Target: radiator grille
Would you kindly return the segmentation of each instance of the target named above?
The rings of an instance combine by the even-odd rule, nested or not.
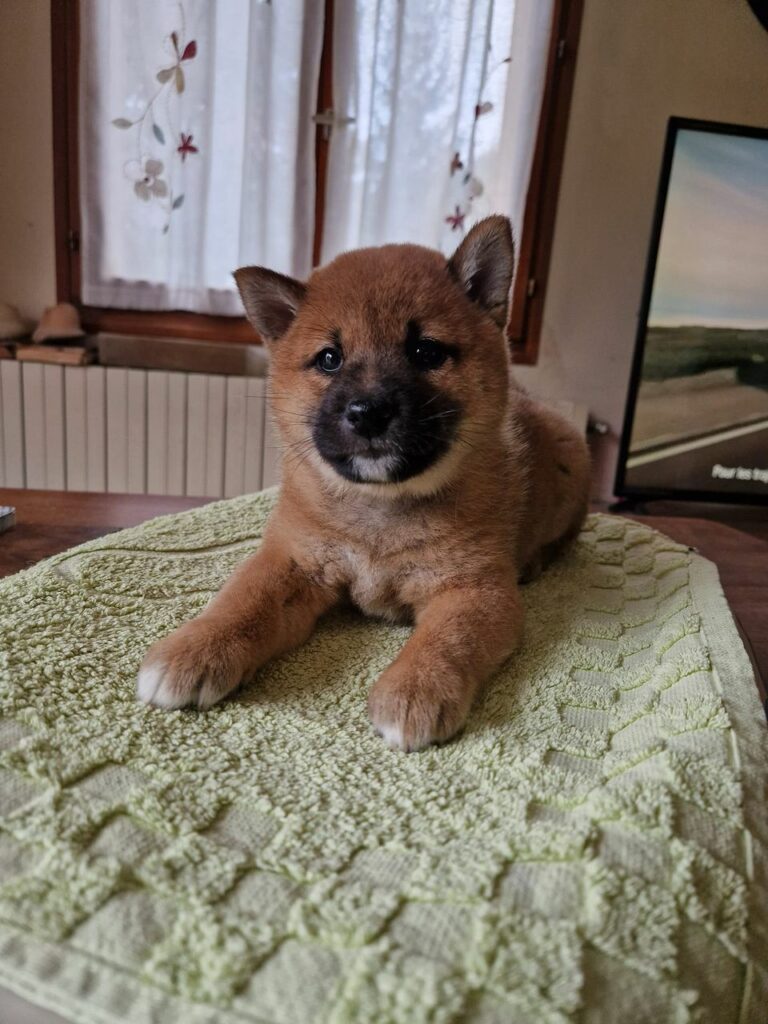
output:
[[[279,451],[266,409],[265,381],[261,378],[99,367],[64,367],[3,360],[0,364],[0,486],[85,491],[224,497],[252,492],[276,482],[279,476]]]

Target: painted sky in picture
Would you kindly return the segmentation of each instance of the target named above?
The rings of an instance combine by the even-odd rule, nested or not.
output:
[[[677,326],[688,324],[742,328],[768,328],[768,140],[749,138],[691,130],[679,130],[677,135],[653,290],[649,322],[652,326]]]

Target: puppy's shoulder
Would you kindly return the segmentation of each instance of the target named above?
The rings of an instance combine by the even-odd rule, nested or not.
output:
[[[560,412],[541,400],[532,396],[520,386],[510,391],[509,419],[513,432],[527,439],[532,444],[539,437],[571,442],[581,440],[581,435],[577,427]]]

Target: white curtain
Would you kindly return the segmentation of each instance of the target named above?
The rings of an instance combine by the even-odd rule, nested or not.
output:
[[[451,251],[472,223],[493,212],[507,213],[520,234],[544,83],[553,12],[552,0],[336,0],[334,34],[334,101],[337,117],[355,119],[334,128],[330,150],[322,254],[323,261],[357,246],[409,241]]]
[[[256,262],[302,278],[310,271],[314,221],[314,122],[323,22],[323,3],[313,0],[81,0],[80,157],[84,302],[91,305],[143,309],[180,309],[219,314],[240,314],[242,309],[230,274],[237,266]]]

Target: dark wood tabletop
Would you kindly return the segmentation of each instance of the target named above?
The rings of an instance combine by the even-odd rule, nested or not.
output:
[[[0,577],[19,571],[42,559],[109,532],[136,525],[154,516],[176,512],[206,504],[209,499],[199,498],[0,489],[0,505],[16,506],[16,526],[0,535]],[[764,683],[768,680],[768,542],[760,537],[717,521],[674,515],[644,515],[632,517],[657,529],[679,542],[693,547],[718,566],[723,588],[755,666],[763,700],[766,696]]]
[[[16,525],[0,535],[0,577],[25,569],[40,560],[97,537],[125,528],[137,525],[153,517],[178,512],[208,503],[211,499],[199,498],[69,492],[0,488],[0,504],[16,508]]]

